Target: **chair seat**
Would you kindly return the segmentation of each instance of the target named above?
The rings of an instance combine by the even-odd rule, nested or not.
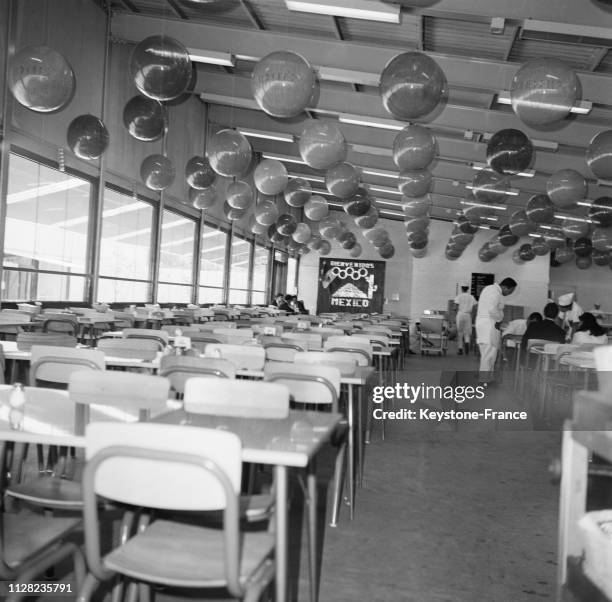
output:
[[[4,560],[9,567],[17,567],[49,546],[58,542],[70,532],[81,526],[81,520],[74,518],[61,518],[49,517],[23,512],[13,514],[4,514],[3,535]]]
[[[81,482],[53,477],[32,478],[24,483],[14,485],[7,487],[5,491],[6,495],[40,506],[59,509],[70,509],[79,510],[83,507]]]
[[[106,568],[136,579],[155,583],[185,587],[220,587],[226,585],[224,554],[225,545],[223,531],[162,520],[158,520],[151,524],[143,533],[136,535],[104,558],[104,563]],[[240,577],[243,584],[270,554],[274,546],[274,536],[266,532],[242,533],[240,556]]]

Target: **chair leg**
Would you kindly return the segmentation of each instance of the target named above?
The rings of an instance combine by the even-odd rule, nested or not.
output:
[[[315,469],[316,471],[316,467],[314,459],[308,469],[307,480],[308,528],[309,564],[310,594],[310,602],[317,602],[318,598],[318,575],[317,552],[317,508],[318,496]]]
[[[330,527],[337,527],[340,505],[342,495],[344,476],[345,458],[347,451],[347,446],[345,441],[339,449],[336,457],[334,475],[333,498],[332,514],[331,518]]]
[[[88,602],[93,594],[99,586],[100,582],[93,574],[89,573],[86,577],[83,585],[80,591],[77,598],[77,602]]]

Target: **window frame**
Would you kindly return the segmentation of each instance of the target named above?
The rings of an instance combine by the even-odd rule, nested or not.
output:
[[[201,289],[213,289],[221,291],[221,304],[226,304],[229,294],[228,250],[230,246],[227,242],[231,240],[231,229],[226,226],[209,221],[202,216],[199,221],[198,236],[198,251],[196,267],[197,286],[195,292],[195,298],[194,303],[201,305],[215,305],[215,303],[207,301],[200,301],[200,295]],[[203,285],[201,276],[202,268],[202,256],[206,249],[203,243],[204,227],[211,229],[217,230],[221,232],[225,235],[224,241],[223,258],[223,278],[220,286]]]

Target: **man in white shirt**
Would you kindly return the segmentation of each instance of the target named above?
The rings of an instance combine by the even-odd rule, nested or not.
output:
[[[457,311],[456,318],[457,336],[458,354],[461,355],[464,351],[466,355],[469,353],[472,329],[472,309],[477,303],[476,299],[468,291],[468,286],[461,286],[462,291],[454,300],[455,306]]]
[[[582,308],[574,301],[575,295],[574,293],[569,293],[559,296],[558,300],[559,310],[559,314],[558,319],[560,320],[562,328],[567,332],[567,341],[571,340],[572,336],[580,321],[580,317],[584,312]]]
[[[499,283],[495,283],[484,288],[479,296],[476,320],[476,332],[480,353],[479,382],[485,384],[491,383],[494,379],[494,369],[501,342],[499,326],[503,319],[504,297],[513,293],[517,285],[516,281],[511,278],[506,278]]]

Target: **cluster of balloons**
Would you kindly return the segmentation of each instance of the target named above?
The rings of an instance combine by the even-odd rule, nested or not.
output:
[[[393,257],[395,253],[395,248],[387,231],[381,226],[376,226],[372,228],[364,229],[362,232],[367,241],[376,248],[379,255],[384,259],[389,259]]]
[[[453,228],[445,249],[445,257],[451,261],[459,258],[467,247],[473,240],[475,235],[478,230],[478,226],[473,225],[464,215],[459,215],[457,219],[453,224]]]
[[[530,140],[522,131],[515,129],[502,129],[494,134],[488,142],[486,152],[487,163],[495,172],[505,175],[515,175],[527,169],[533,160],[533,146]]]
[[[428,196],[410,199],[408,198],[403,199],[404,223],[411,253],[414,258],[421,258],[426,255],[427,249],[429,229],[431,202]]]
[[[399,170],[398,188],[404,196],[415,198],[421,197],[428,193],[431,187],[432,179],[432,172],[428,169],[436,155],[436,139],[427,127],[416,124],[409,124],[396,135],[393,146],[393,159]]]

